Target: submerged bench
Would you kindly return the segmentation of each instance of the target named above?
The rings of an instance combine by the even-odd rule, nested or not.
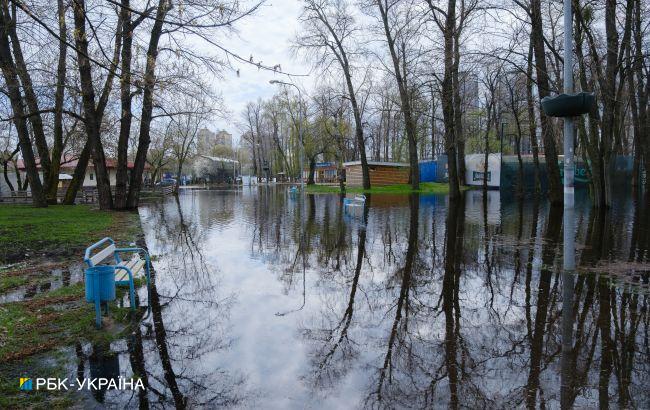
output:
[[[85,250],[84,261],[89,267],[93,267],[101,265],[107,265],[115,268],[115,286],[129,286],[129,291],[131,310],[135,310],[135,293],[134,278],[145,277],[147,282],[147,288],[150,289],[150,258],[148,252],[142,248],[135,247],[117,248],[114,241],[111,238],[107,237],[90,246]],[[131,253],[131,258],[127,260],[123,260],[120,254]]]

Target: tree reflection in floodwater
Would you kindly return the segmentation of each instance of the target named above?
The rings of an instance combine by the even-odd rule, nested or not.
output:
[[[454,203],[443,196],[370,195],[363,211],[346,212],[339,195],[307,195],[304,210],[299,199],[282,188],[262,187],[237,191],[195,191],[142,207],[140,212],[156,271],[151,301],[152,312],[125,343],[122,374],[136,373],[144,378],[148,392],[126,398],[125,393],[107,391],[103,403],[129,403],[141,407],[386,408],[646,408],[650,407],[648,323],[650,221],[648,207],[622,195],[611,211],[593,211],[583,197],[576,206],[577,274],[569,276],[561,271],[562,211],[538,200],[502,200],[497,192],[468,191]]]

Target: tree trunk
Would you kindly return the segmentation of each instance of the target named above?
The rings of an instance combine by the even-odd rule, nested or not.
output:
[[[544,42],[544,37],[541,8],[541,0],[531,0],[530,4],[531,26],[531,41],[535,58],[537,86],[540,99],[550,95],[550,89]],[[549,199],[552,205],[561,205],[563,202],[563,191],[558,162],[557,150],[553,134],[553,130],[548,117],[542,112],[540,112],[540,119],[548,177],[549,189],[548,193]]]
[[[527,66],[526,93],[527,103],[528,127],[534,164],[534,183],[535,193],[538,194],[541,192],[540,167],[539,158],[539,148],[537,138],[537,132],[535,106],[533,95],[533,53],[532,42],[529,47]]]
[[[25,113],[23,107],[23,102],[16,68],[11,53],[6,24],[8,17],[4,15],[6,11],[2,10],[0,13],[0,63],[2,72],[5,79],[7,94],[11,103],[13,114],[13,121],[18,135],[20,148],[25,166],[28,180],[31,184],[32,197],[34,206],[39,207],[47,207],[47,201],[43,187],[41,183],[25,117]]]
[[[6,158],[3,161],[3,176],[5,181],[11,192],[15,192],[15,189],[8,176],[8,165],[10,161],[13,161],[14,156],[20,151],[20,147],[18,145],[15,150]],[[20,178],[18,174],[18,184],[20,184]]]
[[[454,31],[453,39],[454,43],[453,47],[454,51],[454,58],[452,68],[452,76],[454,95],[454,120],[455,124],[454,128],[455,134],[455,139],[457,146],[459,184],[464,186],[466,179],[465,148],[465,137],[463,133],[463,124],[462,119],[463,115],[463,103],[460,91],[459,71],[460,55],[459,44],[460,28],[456,27]]]
[[[182,173],[183,166],[185,158],[183,158],[178,160],[177,171],[177,175],[175,185],[175,195],[178,195],[180,185],[180,181]]]
[[[389,25],[388,16],[388,11],[382,4],[380,0],[377,3],[380,12],[393,66],[400,97],[402,111],[405,123],[405,130],[407,135],[409,154],[410,175],[409,178],[412,190],[419,190],[419,170],[417,152],[417,137],[416,126],[413,116],[406,75],[406,69],[403,74],[400,65],[400,60],[395,47],[395,42]],[[400,59],[404,63],[404,58]]]
[[[48,202],[57,204],[58,176],[60,171],[61,161],[64,146],[63,139],[63,108],[65,92],[67,47],[64,41],[59,41],[59,53],[57,69],[57,81],[55,93],[53,135],[53,141],[51,157],[51,167],[50,178],[48,182]],[[63,0],[57,0],[57,12],[59,23],[59,38],[65,39],[67,35],[67,31],[65,19],[65,6]]]
[[[22,188],[23,184],[21,181],[22,180],[19,168],[16,161],[12,161],[14,172],[16,175],[17,188],[18,190],[22,190],[25,188]],[[27,182],[25,182],[24,186],[27,186]],[[20,149],[20,143],[17,148]]]
[[[142,184],[142,177],[150,140],[150,131],[152,118],[154,89],[156,80],[155,69],[158,52],[158,45],[162,32],[164,20],[171,7],[169,0],[159,0],[147,52],[147,61],[144,76],[144,85],[141,120],[140,124],[139,141],[133,168],[131,174],[129,191],[127,201],[127,208],[137,208],[139,201],[139,195]]]
[[[32,79],[28,72],[21,46],[16,30],[16,5],[12,2],[13,19],[10,15],[8,5],[8,1],[4,0],[2,6],[4,10],[5,28],[8,35],[11,40],[16,71],[20,80],[24,94],[24,100],[29,111],[28,117],[33,133],[33,137],[39,157],[39,161],[43,178],[43,188],[46,195],[50,192],[49,185],[53,178],[51,174],[49,152],[43,124],[41,116],[37,97],[33,85]],[[56,203],[56,190],[53,198],[48,198],[48,202],[52,202]],[[58,183],[58,171],[54,180]]]
[[[101,140],[100,131],[100,121],[95,104],[95,94],[89,57],[89,53],[87,35],[85,29],[85,21],[86,17],[84,0],[73,0],[75,28],[75,42],[77,49],[77,57],[85,120],[85,126],[88,137],[95,170],[100,209],[111,209],[113,206],[109,176],[106,166],[105,156]]]
[[[456,0],[448,0],[447,13],[443,32],[444,40],[444,72],[441,95],[443,110],[443,119],[445,127],[445,142],[446,152],[448,159],[448,167],[450,194],[450,199],[457,199],[460,195],[460,191],[457,158],[457,140],[456,117],[454,111],[454,92],[453,88],[454,54],[454,36],[456,20]]]
[[[128,147],[132,118],[131,71],[133,30],[130,7],[130,0],[122,0],[120,14],[121,14],[122,26],[121,38],[122,42],[121,59],[121,70],[120,93],[121,107],[120,130],[118,141],[117,154],[116,184],[115,187],[115,207],[120,210],[125,209],[127,204],[128,162]]]
[[[644,75],[644,51],[643,35],[642,12],[642,0],[636,0],[634,6],[634,59],[633,68],[636,81],[636,91],[638,102],[638,118],[639,126],[638,145],[636,149],[639,150],[643,161],[646,174],[645,190],[646,194],[650,194],[650,108],[648,102],[648,91],[650,91],[650,79]]]
[[[73,173],[73,178],[68,186],[63,200],[63,204],[68,205],[74,205],[78,191],[83,185],[84,180],[90,157],[91,151],[91,145],[89,140],[87,140],[77,160],[77,165]]]
[[[80,154],[73,174],[73,178],[65,194],[63,203],[69,205],[74,204],[76,196],[83,183],[92,152],[92,140],[88,138]],[[113,81],[116,74],[115,70],[111,70],[107,75],[96,110],[97,123],[101,124],[103,116],[112,88]],[[116,35],[113,58],[111,66],[116,67],[119,61],[121,40],[119,35]],[[115,31],[119,33],[120,27],[119,21]]]
[[[314,185],[315,181],[314,177],[316,165],[316,157],[311,157],[309,160],[309,173],[308,178],[307,185]]]
[[[494,100],[495,96],[495,89],[490,89],[490,96],[491,100],[487,104],[487,121],[484,142],[484,166],[483,185],[483,189],[486,193],[488,186],[489,158],[490,149],[489,140],[490,131],[494,123],[496,129],[496,121],[494,110],[495,112],[495,104]],[[484,205],[488,202],[484,200]]]

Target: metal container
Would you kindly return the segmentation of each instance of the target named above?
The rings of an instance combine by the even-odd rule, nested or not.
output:
[[[102,266],[88,267],[85,272],[85,284],[86,302],[93,303],[97,299],[102,302],[107,301],[112,301],[116,299],[115,270],[114,266]]]

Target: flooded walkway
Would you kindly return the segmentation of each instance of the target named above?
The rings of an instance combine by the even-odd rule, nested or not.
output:
[[[631,199],[621,199],[609,213],[593,211],[585,200],[577,200],[578,275],[567,279],[561,272],[562,211],[548,206],[546,202],[502,200],[497,192],[469,191],[461,202],[450,206],[445,196],[371,196],[365,211],[346,215],[338,195],[307,195],[304,212],[299,196],[290,196],[285,189],[257,188],[252,191],[194,191],[140,208],[146,240],[155,264],[155,286],[152,293],[152,312],[127,342],[110,348],[120,353],[110,364],[126,377],[137,373],[147,386],[146,392],[108,391],[95,399],[107,405],[153,407],[324,408],[559,408],[561,396],[577,407],[650,408],[650,351],[648,333],[650,214]],[[574,308],[573,323],[562,320],[561,307],[567,297]],[[570,338],[571,342],[563,351],[562,343]]]

